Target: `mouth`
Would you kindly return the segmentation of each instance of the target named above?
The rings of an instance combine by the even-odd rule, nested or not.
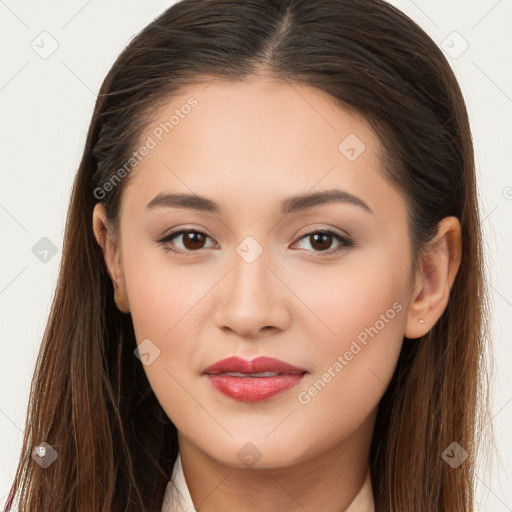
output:
[[[268,357],[261,357],[251,360],[244,360],[237,357],[231,357],[217,362],[205,369],[203,373],[214,389],[233,399],[244,402],[261,402],[297,386],[307,372],[307,371],[280,360]]]

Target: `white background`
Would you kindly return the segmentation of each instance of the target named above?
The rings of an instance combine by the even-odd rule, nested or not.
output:
[[[0,175],[0,314],[1,351],[0,364],[0,504],[2,508],[13,478],[20,451],[30,384],[57,277],[62,245],[63,231],[72,182],[79,163],[96,95],[102,81],[118,54],[138,31],[174,2],[170,0],[92,0],[44,1],[0,0]],[[480,465],[477,511],[512,511],[512,392],[510,330],[512,326],[512,228],[512,57],[512,0],[461,0],[429,1],[393,0],[394,4],[419,23],[446,52],[458,78],[467,102],[474,138],[489,271],[494,352],[492,422],[495,433],[495,455],[490,466]],[[43,236],[56,245],[57,253],[46,262],[39,261],[31,249]],[[45,60],[31,46],[51,49],[52,37],[59,48]]]

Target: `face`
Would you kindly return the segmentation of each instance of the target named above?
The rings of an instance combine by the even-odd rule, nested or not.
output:
[[[182,437],[215,460],[238,467],[244,450],[259,450],[262,467],[284,466],[303,461],[339,446],[373,422],[376,408],[391,378],[402,344],[411,287],[411,262],[406,203],[394,186],[383,177],[379,140],[366,121],[337,106],[327,94],[311,87],[259,80],[248,83],[213,82],[190,87],[163,107],[141,140],[150,149],[135,167],[123,192],[120,220],[120,275],[126,291],[137,340],[146,359],[144,369],[157,398]],[[255,377],[224,375],[232,370],[244,373],[239,367],[224,367],[217,377],[203,373],[207,367],[232,355],[250,362],[259,357],[272,357],[299,369],[298,375],[282,369],[280,376]],[[167,194],[192,195],[186,203],[161,198]],[[319,194],[314,200],[289,200],[293,196]],[[280,371],[278,367],[257,366],[253,370]]]

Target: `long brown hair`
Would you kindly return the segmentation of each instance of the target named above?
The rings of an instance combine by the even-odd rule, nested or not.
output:
[[[139,360],[132,354],[137,345],[130,315],[121,314],[114,304],[112,282],[92,229],[92,213],[101,188],[109,222],[118,229],[120,199],[129,175],[112,188],[104,186],[130,158],[155,108],[188,85],[216,77],[235,82],[263,75],[286,82],[309,85],[329,93],[341,107],[354,109],[369,121],[383,143],[386,176],[401,190],[409,208],[411,242],[415,255],[434,236],[440,219],[454,215],[462,222],[462,259],[446,310],[432,330],[420,339],[404,344],[393,379],[380,403],[369,457],[376,512],[473,511],[476,458],[486,405],[485,339],[486,297],[472,140],[466,108],[458,83],[443,53],[417,24],[383,0],[184,0],[173,5],[138,34],[117,59],[101,86],[73,189],[67,218],[59,278],[32,383],[23,449],[8,501],[8,510],[17,495],[19,510],[100,512],[134,510],[159,512],[178,449],[176,429],[156,399]],[[59,456],[46,470],[32,459],[33,448],[47,441]],[[440,456],[452,442],[457,442],[470,456],[455,470]]]

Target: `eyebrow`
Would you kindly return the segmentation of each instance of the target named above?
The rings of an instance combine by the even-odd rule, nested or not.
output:
[[[299,194],[285,199],[280,202],[280,210],[282,214],[288,214],[306,210],[329,203],[339,203],[348,204],[360,207],[370,213],[373,213],[372,209],[361,199],[354,195],[345,191],[334,189],[319,192]],[[146,205],[146,210],[151,210],[155,208],[162,207],[183,208],[217,214],[222,214],[222,209],[218,204],[211,200],[205,197],[192,194],[184,194],[160,193]]]

